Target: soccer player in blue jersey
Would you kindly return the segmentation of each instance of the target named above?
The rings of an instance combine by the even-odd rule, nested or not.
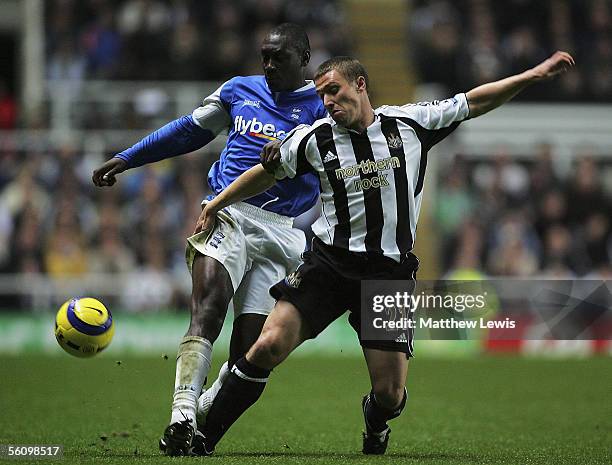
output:
[[[171,420],[160,441],[160,449],[168,455],[187,455],[196,431],[196,414],[201,424],[232,363],[242,357],[257,338],[267,316],[274,305],[269,288],[296,268],[306,244],[303,232],[293,227],[293,218],[313,207],[318,195],[318,179],[313,173],[294,180],[279,183],[269,190],[220,212],[214,230],[205,232],[197,230],[187,241],[187,262],[192,275],[191,319],[189,328],[179,346]],[[128,169],[194,151],[209,143],[223,130],[228,130],[227,145],[209,172],[208,182],[214,194],[219,194],[241,174],[259,163],[260,150],[267,142],[278,140],[299,124],[309,124],[327,115],[312,82],[305,80],[305,68],[310,58],[309,40],[303,28],[294,24],[286,23],[276,27],[266,36],[261,47],[264,76],[236,77],[226,82],[190,114],[171,122],[106,162],[92,174],[95,186],[112,186],[116,181],[116,175]],[[212,347],[219,334],[231,299],[235,315],[228,364],[224,365],[213,385],[198,398],[210,368]]]

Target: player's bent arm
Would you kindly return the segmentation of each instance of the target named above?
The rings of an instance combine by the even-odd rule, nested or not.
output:
[[[206,204],[196,225],[196,232],[210,229],[214,224],[214,220],[216,213],[226,207],[264,192],[274,185],[277,181],[274,175],[267,172],[260,163],[242,174],[236,179],[222,192]]]
[[[266,191],[276,183],[276,178],[271,174],[267,172],[260,163],[242,174],[236,179],[222,192],[206,205],[209,206],[216,211],[218,211],[230,205],[262,193]]]
[[[467,98],[470,110],[470,117],[473,118],[482,115],[500,106],[510,100],[526,87],[536,82],[549,79],[557,75],[566,71],[576,64],[571,55],[566,52],[557,51],[550,57],[538,65],[522,73],[497,81],[485,84],[475,88],[466,93]]]

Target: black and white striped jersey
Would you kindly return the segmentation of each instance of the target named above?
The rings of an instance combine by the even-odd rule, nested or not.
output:
[[[342,127],[329,118],[318,120],[311,126],[299,126],[289,133],[281,145],[281,162],[275,173],[276,179],[291,178],[313,170],[319,176],[322,213],[313,225],[314,232],[324,243],[353,251],[381,253],[397,261],[413,248],[417,221],[421,204],[428,150],[454,130],[460,122],[468,118],[469,110],[465,94],[457,94],[451,99],[398,106],[383,106],[375,110],[375,121],[361,133]]]

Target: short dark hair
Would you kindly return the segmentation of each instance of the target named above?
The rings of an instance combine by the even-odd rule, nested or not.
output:
[[[319,65],[314,77],[315,80],[333,70],[337,70],[350,82],[355,82],[359,76],[363,76],[366,83],[366,88],[369,84],[369,78],[365,68],[357,59],[347,56],[338,56],[329,59]]]
[[[279,35],[283,37],[291,47],[297,50],[300,55],[307,51],[310,51],[310,45],[308,36],[305,29],[300,25],[293,23],[282,23],[272,29],[269,33],[269,35]]]

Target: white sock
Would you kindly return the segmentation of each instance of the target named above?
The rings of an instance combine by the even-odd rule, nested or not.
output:
[[[227,361],[221,367],[217,378],[211,386],[211,387],[202,393],[198,400],[197,413],[197,418],[198,424],[202,425],[206,422],[206,417],[217,394],[221,388],[223,383],[229,374],[230,372]]]
[[[192,423],[196,428],[196,419],[197,399],[211,366],[212,350],[212,346],[211,342],[201,337],[195,336],[185,336],[180,344],[177,357],[175,385],[172,407],[171,424],[189,419]]]

